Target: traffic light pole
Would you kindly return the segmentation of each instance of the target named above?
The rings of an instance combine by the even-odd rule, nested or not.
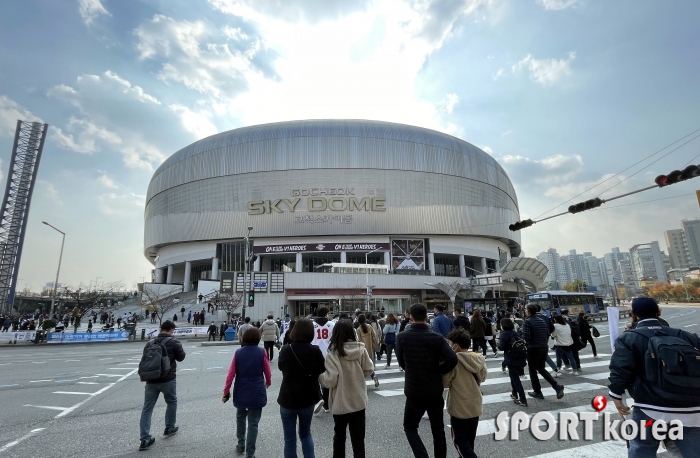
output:
[[[242,319],[245,320],[246,316],[246,311],[248,299],[248,273],[249,251],[249,237],[252,230],[252,226],[248,226],[248,232],[245,238],[245,247],[244,270],[244,293],[243,298]]]

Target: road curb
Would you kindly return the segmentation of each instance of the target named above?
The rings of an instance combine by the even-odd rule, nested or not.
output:
[[[215,346],[223,346],[240,345],[240,342],[234,341],[218,341],[214,342],[208,341],[210,342],[203,342],[199,345],[204,347]]]

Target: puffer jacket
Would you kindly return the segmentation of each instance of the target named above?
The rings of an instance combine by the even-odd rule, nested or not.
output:
[[[280,335],[279,328],[275,322],[275,321],[271,319],[266,319],[259,328],[261,333],[261,340],[266,341],[275,341],[279,340]]]
[[[551,335],[555,338],[555,346],[563,347],[567,347],[573,345],[574,341],[573,341],[571,329],[567,323],[563,325],[558,323],[554,323],[554,331]]]
[[[482,403],[483,399],[479,386],[475,380],[478,379],[480,385],[487,377],[487,370],[484,357],[480,354],[473,352],[456,352],[458,363],[452,371],[442,376],[443,387],[449,389],[446,402],[446,409],[449,414],[457,418],[464,419],[477,417],[482,414],[483,407]]]
[[[162,342],[168,339],[164,344],[170,360],[170,370],[168,374],[159,379],[146,381],[146,383],[162,383],[177,379],[176,378],[176,374],[177,362],[181,362],[184,361],[186,354],[180,341],[174,338],[169,334],[165,333],[161,333],[155,338]]]
[[[359,411],[366,409],[368,400],[365,380],[374,370],[374,365],[363,343],[356,341],[349,341],[344,343],[343,349],[346,355],[342,357],[335,351],[328,350],[325,361],[325,371],[318,378],[318,382],[329,389],[329,409],[333,415],[340,415]]]

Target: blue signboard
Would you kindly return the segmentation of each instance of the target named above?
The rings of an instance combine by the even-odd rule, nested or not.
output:
[[[254,284],[254,288],[266,288],[267,286],[267,282],[265,281],[254,281],[253,286]]]
[[[117,330],[119,331],[105,332],[78,332],[74,333],[56,332],[49,332],[46,339],[47,343],[93,342],[123,341],[127,341],[129,339],[130,331],[126,330]]]

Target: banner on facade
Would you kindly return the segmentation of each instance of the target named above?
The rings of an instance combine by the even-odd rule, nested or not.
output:
[[[61,343],[84,342],[98,342],[121,341],[128,341],[131,332],[127,330],[117,330],[119,331],[95,332],[78,332],[74,333],[66,332],[48,332],[46,340],[47,343]]]
[[[17,331],[19,332],[14,332],[10,334],[11,338],[11,340],[18,341],[30,341],[35,340],[36,336],[36,331]]]
[[[306,244],[272,245],[253,246],[253,254],[260,254],[291,253],[302,252],[335,252],[372,251],[374,250],[387,251],[391,248],[389,243],[310,243]]]
[[[199,335],[200,336],[207,336],[208,327],[177,327],[174,332],[173,337],[190,337]],[[148,339],[157,337],[160,331],[159,328],[146,328],[146,337]]]

